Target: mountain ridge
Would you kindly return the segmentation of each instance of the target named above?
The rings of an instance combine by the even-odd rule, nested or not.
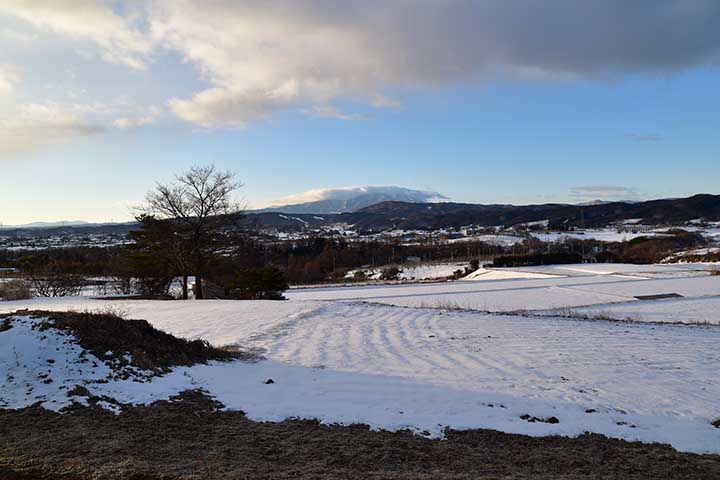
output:
[[[277,212],[293,214],[326,214],[349,213],[371,205],[385,201],[402,201],[414,203],[424,203],[434,199],[441,200],[449,200],[448,197],[438,192],[426,190],[419,190],[395,186],[357,186],[355,187],[342,187],[310,190],[305,192],[276,200],[273,204],[266,207],[250,211],[250,213],[258,213]]]
[[[353,212],[327,214],[295,213],[284,211],[262,211],[246,212],[244,222],[248,228],[269,228],[281,231],[299,231],[341,224],[353,225],[356,231],[366,232],[396,229],[415,230],[449,228],[456,228],[473,225],[488,227],[507,227],[547,220],[549,228],[559,230],[569,228],[596,228],[620,224],[626,220],[633,220],[633,225],[670,225],[683,223],[697,219],[708,221],[720,221],[720,195],[706,194],[697,194],[687,198],[661,199],[631,203],[621,201],[589,205],[555,203],[528,205],[476,204],[448,202],[416,203],[412,202],[384,201],[365,207]],[[29,228],[3,228],[2,233],[6,235],[16,232],[55,232],[72,231],[93,232],[97,231],[128,232],[136,226],[134,222],[112,224],[85,224],[74,226],[39,227]]]

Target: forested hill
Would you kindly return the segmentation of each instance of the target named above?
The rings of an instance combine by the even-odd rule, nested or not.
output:
[[[383,202],[352,213],[340,215],[343,220],[360,228],[373,230],[391,228],[416,229],[457,227],[467,225],[493,226],[500,225],[508,226],[548,220],[550,227],[576,226],[599,227],[628,220],[641,224],[667,224],[685,222],[701,218],[707,221],[720,221],[720,195],[699,194],[688,198],[655,200],[635,203],[617,202],[588,205],[548,204],[518,206],[514,205],[489,205],[454,203],[425,203]]]
[[[276,212],[248,213],[242,221],[248,230],[268,228],[280,231],[294,231],[311,230],[342,223],[362,232],[392,229],[433,229],[458,227],[471,225],[486,226],[506,226],[547,221],[550,229],[563,229],[569,227],[601,227],[630,220],[632,224],[662,225],[682,223],[697,219],[708,221],[720,221],[720,195],[699,194],[688,198],[655,200],[635,203],[619,202],[585,205],[555,204],[525,205],[487,205],[445,202],[441,203],[417,203],[390,201],[379,203],[353,212],[337,214],[291,214]],[[136,227],[134,223],[90,225],[0,230],[0,237],[5,239],[35,237],[54,237],[62,243],[62,237],[83,235],[91,242],[93,235],[123,236]]]

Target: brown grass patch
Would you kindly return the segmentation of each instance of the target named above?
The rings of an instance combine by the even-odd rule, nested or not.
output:
[[[47,319],[40,324],[40,329],[56,328],[73,335],[79,344],[87,351],[104,360],[117,360],[116,365],[121,368],[129,364],[137,368],[152,371],[158,374],[165,373],[175,366],[187,366],[214,360],[225,361],[240,359],[247,360],[258,359],[254,355],[240,351],[233,351],[214,347],[204,340],[190,340],[182,339],[156,329],[146,320],[126,320],[115,314],[107,313],[28,311],[21,314]],[[129,363],[126,357],[127,353],[131,359]]]
[[[30,479],[209,479],[479,479],[720,479],[720,456],[679,453],[668,446],[616,440],[593,434],[583,435],[577,438],[551,437],[536,438],[488,430],[450,431],[444,441],[426,439],[404,432],[374,432],[362,425],[346,427],[321,425],[314,421],[252,422],[242,412],[218,411],[220,405],[200,392],[185,392],[175,398],[144,407],[133,407],[118,415],[90,409],[80,409],[61,415],[35,407],[17,411],[0,411],[0,478]]]

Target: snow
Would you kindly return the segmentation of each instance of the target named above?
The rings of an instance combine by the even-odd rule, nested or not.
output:
[[[521,278],[525,279],[532,278],[551,278],[555,275],[551,274],[529,272],[515,269],[489,269],[481,268],[473,272],[463,278],[465,280],[492,280],[513,279],[517,279]]]
[[[531,235],[544,242],[561,242],[566,239],[595,240],[606,242],[622,242],[631,240],[640,237],[656,236],[661,235],[660,233],[645,231],[630,232],[626,231],[619,231],[612,229],[601,229],[599,230],[589,230],[573,232],[550,232],[546,233],[532,232]]]
[[[489,428],[532,435],[577,435],[590,431],[618,438],[668,443],[682,451],[720,453],[720,431],[710,424],[720,416],[719,344],[720,304],[720,277],[707,275],[701,266],[565,265],[491,270],[478,275],[498,274],[504,278],[436,283],[292,290],[287,301],[114,301],[83,298],[40,299],[0,303],[0,312],[29,309],[102,311],[111,307],[126,311],[128,318],[144,318],[160,329],[185,338],[204,338],[216,345],[237,344],[246,349],[262,352],[266,359],[255,363],[231,362],[175,368],[172,372],[145,382],[112,379],[106,383],[95,382],[112,374],[100,358],[78,364],[80,348],[55,330],[38,331],[20,312],[10,329],[0,333],[0,376],[7,380],[0,385],[0,404],[16,409],[41,400],[46,408],[58,409],[72,401],[65,392],[77,384],[84,384],[91,392],[107,400],[105,407],[118,413],[117,403],[145,404],[190,389],[203,388],[230,409],[242,409],[253,420],[277,421],[290,417],[316,418],[327,423],[368,423],[372,428],[407,429],[441,438],[445,428]],[[576,308],[583,315],[595,312],[639,320],[631,323],[561,318]],[[489,313],[418,307],[469,306],[481,310],[536,310],[525,314]],[[638,302],[633,295],[678,292],[687,298]],[[558,417],[558,424],[530,423],[519,418],[526,414],[541,418]],[[701,322],[709,325],[644,323],[642,322]]]
[[[591,316],[601,316],[619,319],[625,319],[636,322],[642,322],[702,324],[720,324],[720,296],[696,298],[667,299],[652,301],[619,303],[611,305],[592,306],[574,309],[562,313],[571,314],[575,312]],[[552,310],[548,314],[553,315]]]
[[[37,328],[40,320],[19,316],[14,318],[11,329],[0,333],[0,378],[4,379],[0,386],[0,407],[22,408],[41,401],[45,408],[56,411],[71,404],[74,398],[67,394],[75,386],[90,382],[102,381],[113,377],[114,373],[104,361],[87,352],[74,342],[72,337],[52,328],[42,331]],[[150,373],[128,369],[134,379],[147,377]]]
[[[394,186],[345,186],[347,187],[326,188],[314,189],[263,203],[258,208],[274,208],[329,200],[348,201],[367,195],[372,195],[381,199],[374,202],[386,200],[396,200],[423,203],[448,198],[437,192],[416,190]]]

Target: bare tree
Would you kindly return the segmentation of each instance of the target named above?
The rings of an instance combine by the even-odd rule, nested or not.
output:
[[[203,280],[213,259],[231,248],[238,220],[242,217],[242,207],[232,200],[232,193],[242,186],[231,171],[218,171],[214,166],[192,167],[192,169],[176,177],[175,181],[167,184],[158,183],[155,188],[147,194],[145,206],[142,210],[143,214],[171,222],[173,232],[172,248],[167,253],[172,259],[172,264],[187,270],[183,272],[185,286],[188,273],[195,276],[196,298],[203,299]]]

